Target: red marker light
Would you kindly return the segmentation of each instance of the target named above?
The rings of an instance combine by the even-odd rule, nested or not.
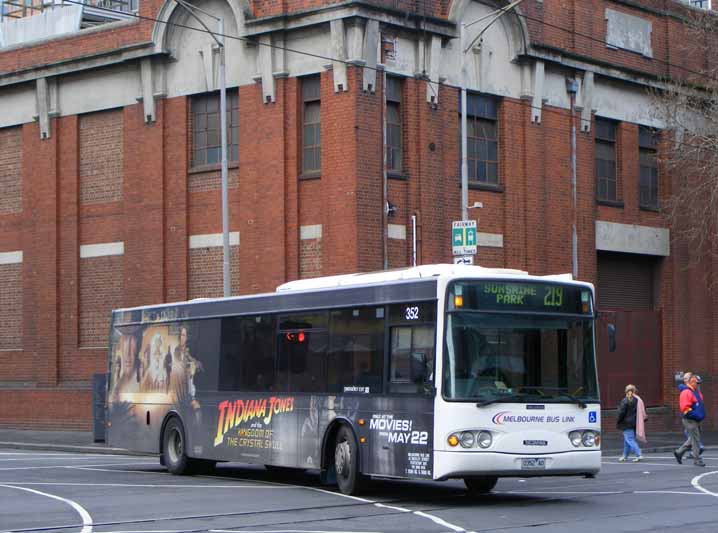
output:
[[[301,331],[298,334],[298,342],[303,343],[305,339],[305,333]]]

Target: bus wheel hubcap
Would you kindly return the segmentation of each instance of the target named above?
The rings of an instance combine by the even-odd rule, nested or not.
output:
[[[337,474],[344,476],[348,475],[351,454],[348,442],[344,441],[337,445],[335,455],[335,463]]]
[[[178,431],[174,430],[171,434],[170,438],[169,447],[169,453],[171,461],[175,463],[178,461],[182,454],[182,440],[180,436]]]

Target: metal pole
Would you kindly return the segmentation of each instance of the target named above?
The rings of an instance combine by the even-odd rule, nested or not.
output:
[[[460,40],[462,53],[461,56],[461,212],[462,220],[468,220],[468,165],[467,142],[467,86],[466,74],[465,55],[463,48],[465,37],[465,25],[461,22],[460,31]]]
[[[577,239],[577,187],[576,164],[576,134],[575,111],[575,100],[578,87],[576,79],[567,79],[566,83],[570,98],[571,134],[571,180],[572,202],[572,274],[574,279],[578,279],[578,262]]]
[[[230,261],[229,230],[228,182],[227,123],[226,83],[225,58],[224,19],[220,17],[218,22],[219,30],[219,39],[221,39],[221,44],[219,48],[220,107],[221,147],[221,191],[223,238],[223,294],[225,298],[231,296]]]
[[[417,217],[416,214],[412,214],[412,218],[412,266],[417,267],[417,240],[416,221]]]
[[[223,248],[223,297],[231,297],[230,260],[229,233],[228,179],[227,129],[226,110],[226,87],[225,54],[224,22],[223,17],[217,17],[208,12],[189,3],[185,0],[174,0],[177,4],[184,8],[212,37],[217,44],[219,51],[220,116],[221,142],[221,196]],[[211,31],[203,21],[193,11],[200,12],[217,21],[218,25],[218,35]]]
[[[382,128],[383,142],[382,146],[383,150],[382,159],[382,235],[383,257],[383,270],[388,269],[388,217],[389,213],[388,192],[388,181],[387,168],[388,164],[387,157],[387,79],[386,70],[382,70]]]

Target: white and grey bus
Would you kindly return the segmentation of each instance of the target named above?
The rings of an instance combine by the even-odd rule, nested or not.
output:
[[[160,454],[160,460],[173,474],[192,473],[225,461],[262,464],[272,468],[317,469],[326,483],[336,482],[343,493],[356,494],[370,477],[442,480],[461,478],[471,492],[489,492],[501,476],[595,475],[600,469],[600,409],[595,360],[593,286],[562,276],[531,276],[521,271],[458,265],[428,265],[407,269],[295,281],[280,286],[274,294],[201,300],[113,311],[112,315],[108,394],[108,442],[113,446]]]

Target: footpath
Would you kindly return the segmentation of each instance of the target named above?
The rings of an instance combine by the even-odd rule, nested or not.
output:
[[[94,442],[92,431],[52,431],[9,429],[0,428],[0,448],[51,451],[60,451],[84,453],[113,454],[129,454],[127,450],[109,447],[105,442]],[[673,450],[682,442],[683,436],[677,432],[656,432],[648,435],[648,443],[641,447],[643,452],[668,452]],[[603,434],[602,447],[603,455],[608,456],[620,454],[623,448],[623,439],[621,433],[613,431]],[[718,431],[713,430],[703,432],[703,441],[706,449],[718,449]]]

